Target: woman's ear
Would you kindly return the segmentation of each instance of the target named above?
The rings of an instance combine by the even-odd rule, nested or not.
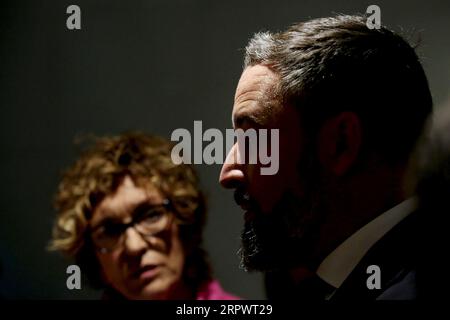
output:
[[[331,172],[337,176],[343,176],[352,166],[356,161],[360,152],[362,140],[362,128],[360,118],[353,112],[344,112],[325,121],[319,132],[318,139],[318,155],[321,163],[327,171]]]

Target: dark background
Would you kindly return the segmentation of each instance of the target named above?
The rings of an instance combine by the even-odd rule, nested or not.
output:
[[[241,72],[243,50],[249,37],[259,30],[281,30],[294,22],[341,13],[363,13],[370,4],[380,5],[382,23],[407,34],[420,32],[422,43],[419,49],[436,104],[440,105],[448,98],[450,85],[450,1],[322,1],[169,1],[158,0],[136,1],[89,0],[83,1],[2,1],[0,21],[1,30],[0,49],[0,111],[0,296],[7,298],[96,298],[99,294],[85,286],[79,291],[66,290],[66,266],[71,263],[54,253],[45,252],[45,247],[49,239],[54,214],[51,203],[61,170],[73,162],[77,154],[73,140],[79,133],[116,134],[133,128],[168,137],[175,128],[193,129],[193,120],[202,120],[204,129],[215,127],[223,131],[231,126],[231,112],[234,90]],[[240,209],[233,202],[231,192],[222,190],[218,184],[219,165],[197,165],[210,203],[209,220],[205,236],[207,248],[210,252],[216,275],[226,289],[246,298],[264,298],[262,279],[258,274],[249,275],[238,268],[237,252],[242,221]],[[66,28],[66,7],[74,3],[81,7],[82,30],[71,31]]]

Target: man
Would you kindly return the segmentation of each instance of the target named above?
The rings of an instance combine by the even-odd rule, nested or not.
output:
[[[365,18],[357,16],[336,16],[297,24],[282,33],[257,33],[250,41],[246,49],[244,69],[236,90],[232,117],[235,129],[279,129],[279,172],[275,175],[260,175],[261,164],[243,164],[238,161],[244,148],[235,144],[228,155],[220,176],[223,187],[235,189],[235,200],[245,211],[245,226],[242,234],[241,263],[247,271],[290,272],[299,284],[294,291],[297,296],[312,299],[403,299],[415,297],[414,280],[414,199],[403,193],[402,182],[410,153],[432,108],[432,99],[424,71],[413,49],[406,41],[386,28],[368,30]]]

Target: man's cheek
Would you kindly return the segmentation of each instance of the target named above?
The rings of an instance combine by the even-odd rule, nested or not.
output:
[[[259,200],[260,209],[265,213],[270,213],[279,200],[283,192],[284,187],[281,181],[275,177],[264,177],[255,181],[255,198]]]

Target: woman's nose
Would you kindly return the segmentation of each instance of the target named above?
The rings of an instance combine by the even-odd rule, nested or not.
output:
[[[124,247],[126,252],[131,255],[137,255],[141,254],[148,249],[148,243],[139,232],[136,231],[134,227],[129,227],[126,231],[124,235],[125,239],[124,240]]]

